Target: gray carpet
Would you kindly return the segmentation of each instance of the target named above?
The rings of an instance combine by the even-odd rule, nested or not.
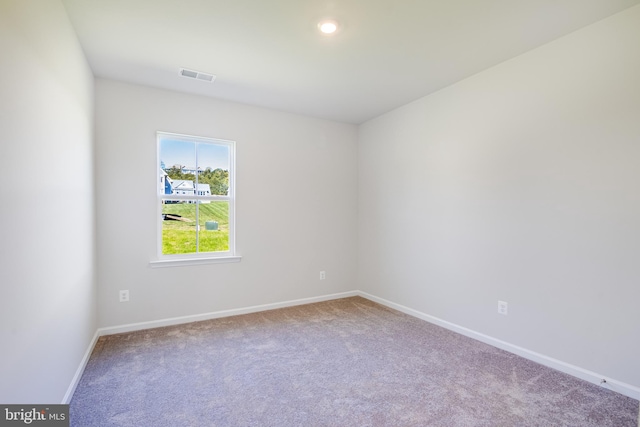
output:
[[[100,337],[71,402],[70,415],[72,426],[279,426],[587,426],[637,427],[638,401],[634,400],[361,298],[356,297],[138,332]]]

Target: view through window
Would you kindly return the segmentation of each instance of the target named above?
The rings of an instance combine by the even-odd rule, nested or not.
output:
[[[225,256],[234,254],[234,161],[235,143],[231,141],[158,132],[158,200],[160,209],[159,222],[159,256]]]

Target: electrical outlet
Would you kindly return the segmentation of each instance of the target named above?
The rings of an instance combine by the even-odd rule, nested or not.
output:
[[[129,290],[120,290],[119,293],[119,301],[122,302],[129,302]]]
[[[506,316],[508,313],[508,303],[504,301],[498,301],[498,313]]]
[[[325,271],[320,271],[320,276],[319,274],[320,280],[324,280],[326,279],[326,275]]]

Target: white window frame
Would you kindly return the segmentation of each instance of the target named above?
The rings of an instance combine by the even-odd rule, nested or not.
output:
[[[235,214],[236,172],[235,157],[236,141],[158,131],[156,135],[156,165],[154,169],[155,173],[157,234],[156,243],[157,248],[156,259],[150,261],[151,267],[164,267],[229,262],[239,262],[242,258],[235,253],[235,231],[236,227]],[[168,195],[164,193],[164,187],[160,189],[158,183],[158,169],[161,165],[160,152],[160,140],[167,137],[189,142],[222,145],[226,145],[229,150],[229,189],[227,195],[197,195],[195,190],[194,195],[178,194]],[[193,201],[196,205],[196,222],[198,217],[199,201],[227,201],[229,209],[229,247],[228,251],[212,252],[199,252],[184,254],[162,254],[162,230],[163,224],[162,211],[163,201],[167,200]],[[198,250],[200,229],[196,226],[196,250]],[[198,174],[195,175],[194,189],[198,186]],[[196,149],[196,168],[198,167]]]

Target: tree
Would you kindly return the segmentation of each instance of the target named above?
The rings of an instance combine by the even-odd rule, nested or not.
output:
[[[216,169],[208,168],[198,175],[198,183],[203,184],[209,184],[211,193],[213,195],[227,195],[229,187],[229,171],[218,168]],[[182,165],[175,165],[165,171],[172,180],[188,180],[196,182],[196,178],[194,174],[190,173],[184,173]]]
[[[220,168],[213,170],[209,168],[199,175],[198,180],[199,183],[204,183],[209,184],[212,195],[227,195],[229,186],[229,172]]]
[[[165,171],[172,180],[190,180],[195,182],[195,175],[191,173],[184,173],[182,170],[183,166],[179,165],[175,165],[170,168],[165,170]]]

